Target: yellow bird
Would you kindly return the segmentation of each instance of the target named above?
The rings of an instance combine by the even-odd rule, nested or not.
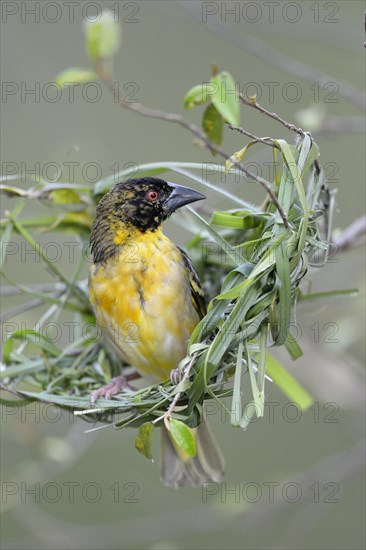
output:
[[[202,194],[192,189],[156,178],[147,177],[119,183],[101,199],[98,205],[90,239],[93,261],[90,272],[89,283],[90,300],[103,335],[122,359],[133,367],[147,381],[154,383],[167,379],[187,353],[187,343],[193,330],[205,313],[204,295],[198,276],[188,256],[162,233],[162,223],[175,211],[184,205],[206,198]],[[162,447],[161,476],[164,484],[175,487],[188,483],[194,486],[211,481],[218,482],[223,479],[224,463],[222,455],[205,421],[195,431],[197,453],[195,457],[190,457],[177,447],[164,426],[162,430]],[[93,400],[103,395],[108,398],[122,389],[125,380],[123,376],[113,379],[109,385],[94,392]]]

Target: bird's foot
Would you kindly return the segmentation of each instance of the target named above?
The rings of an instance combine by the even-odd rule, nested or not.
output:
[[[170,379],[173,385],[177,385],[180,381],[181,377],[181,373],[178,367],[177,369],[172,369],[170,373]]]
[[[129,376],[120,375],[115,377],[106,385],[96,390],[91,393],[91,403],[95,403],[99,397],[103,397],[109,400],[115,395],[121,392],[124,388],[128,387],[133,390],[129,384],[129,380],[139,377],[131,375]]]

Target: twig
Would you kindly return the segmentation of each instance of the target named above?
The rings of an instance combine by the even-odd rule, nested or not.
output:
[[[348,250],[365,242],[366,234],[366,214],[357,219],[349,226],[339,235],[334,239],[338,251],[344,250]]]
[[[327,86],[330,82],[338,85],[339,93],[345,98],[358,107],[364,110],[365,106],[365,95],[351,83],[345,80],[341,80],[336,78],[305,63],[294,59],[287,55],[280,53],[260,40],[255,37],[246,36],[251,39],[256,42],[255,48],[255,55],[264,59],[269,63],[275,65],[288,73],[304,80],[315,82],[321,87]]]
[[[267,110],[256,102],[246,98],[243,94],[239,94],[240,99],[244,104],[249,106],[253,108],[272,119],[278,122],[288,129],[288,130],[292,131],[296,133],[302,137],[304,137],[305,133],[309,134],[312,140],[311,132],[304,132],[301,128],[297,127],[293,124],[286,121],[286,120],[275,113]],[[315,159],[314,164],[317,172],[320,173],[320,167],[319,163],[317,159]]]
[[[232,158],[225,151],[213,144],[201,130],[194,124],[190,122],[183,117],[174,113],[170,113],[147,107],[140,103],[133,103],[125,100],[122,94],[118,90],[118,104],[122,107],[135,112],[141,115],[166,121],[176,123],[188,130],[202,141],[210,151],[217,153],[226,160]],[[283,221],[285,228],[289,227],[287,216],[278,201],[272,189],[270,182],[255,174],[246,169],[241,163],[232,161],[237,168],[249,178],[260,184],[270,196],[271,200],[276,207]],[[108,88],[114,98],[116,93],[115,81],[101,59],[95,66],[95,71],[100,79]]]
[[[0,383],[0,389],[9,393],[23,400],[25,399],[25,396],[22,394],[11,388],[5,384],[4,383]]]
[[[58,291],[62,292],[66,287],[64,283],[56,282],[55,283],[33,284],[27,285],[27,289],[36,291],[40,292],[51,293]],[[18,295],[27,292],[21,288],[10,286],[4,286],[0,288],[0,295],[7,296]]]
[[[165,426],[169,429],[169,421],[177,403],[182,395],[182,392],[178,392],[174,397],[172,402],[165,413],[153,421],[152,424],[155,424],[164,419]],[[181,383],[188,379],[190,374],[191,369],[198,354],[192,354],[190,361],[184,370],[184,374],[180,383]]]
[[[255,141],[259,143],[264,143],[262,144],[268,145],[275,148],[279,148],[273,141],[271,138],[261,138],[242,128],[242,127],[230,125],[229,123],[228,127],[229,129],[237,131],[241,134],[245,135]]]
[[[305,136],[305,132],[302,129],[297,127],[293,124],[288,122],[284,119],[275,113],[269,111],[260,105],[256,102],[246,98],[243,94],[239,94],[240,99],[244,104],[249,106],[253,108],[280,123],[288,129],[295,132],[301,136]]]
[[[261,39],[246,32],[241,32],[241,25],[229,25],[225,22],[217,17],[208,17],[205,26],[208,26],[212,31],[225,36],[225,38],[235,43],[244,50],[253,54],[254,59],[260,58],[271,66],[277,67],[286,73],[308,82],[316,83],[321,87],[327,86],[330,82],[338,85],[338,93],[359,108],[365,110],[365,95],[351,83],[345,80],[341,80],[332,75],[328,74],[294,58],[281,52],[269,45]],[[180,7],[193,14],[202,21],[202,7],[200,2],[188,2],[184,1],[179,1]]]
[[[1,316],[0,317],[0,322],[2,323],[24,312],[35,308],[41,305],[45,302],[41,299],[37,298],[29,301],[23,304],[21,304],[6,312]]]

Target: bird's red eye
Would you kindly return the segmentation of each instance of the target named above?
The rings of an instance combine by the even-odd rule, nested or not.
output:
[[[152,190],[150,190],[147,194],[147,198],[151,201],[155,201],[157,200],[159,195],[158,194],[156,191]]]

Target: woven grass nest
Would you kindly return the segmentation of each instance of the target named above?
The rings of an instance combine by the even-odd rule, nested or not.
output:
[[[30,295],[35,307],[44,304],[44,310],[36,326],[12,331],[3,348],[2,405],[23,406],[32,401],[50,403],[72,411],[86,421],[101,422],[95,429],[107,428],[138,427],[145,423],[160,422],[173,403],[177,411],[170,409],[175,418],[194,428],[200,421],[205,400],[216,400],[230,415],[232,424],[245,429],[253,416],[263,416],[265,396],[265,379],[269,379],[303,409],[311,405],[313,398],[271,354],[271,348],[284,345],[293,361],[303,353],[290,328],[295,309],[302,301],[321,298],[332,293],[308,294],[310,272],[326,262],[331,233],[331,222],[334,199],[326,184],[318,158],[318,147],[306,132],[293,146],[282,140],[271,140],[275,159],[281,160],[271,186],[286,218],[280,213],[268,194],[262,206],[251,205],[240,197],[244,194],[239,184],[235,195],[202,179],[202,164],[186,163],[155,163],[140,166],[134,177],[171,171],[179,174],[232,200],[234,209],[213,212],[210,221],[190,207],[181,215],[190,217],[189,225],[194,236],[187,248],[203,282],[208,300],[208,313],[195,329],[187,346],[187,357],[178,365],[181,375],[177,385],[169,381],[136,390],[128,388],[110,400],[100,399],[93,406],[90,402],[90,393],[120,373],[122,365],[101,337],[89,303],[86,280],[77,278],[87,259],[81,250],[86,248],[95,206],[101,195],[113,185],[112,177],[101,180],[94,187],[71,184],[39,182],[26,191],[10,185],[3,186],[3,192],[16,199],[15,208],[1,221],[3,253],[2,271],[6,278],[6,249],[15,233],[35,250],[54,278],[54,284],[28,286],[9,281],[15,292]],[[68,278],[37,244],[34,233],[50,231],[70,236],[79,244],[80,257],[73,276]],[[65,313],[75,321],[72,340],[63,345],[50,338],[43,328],[51,322],[58,323]],[[31,200],[39,201],[50,210],[48,215],[28,217],[22,215]],[[236,153],[221,170],[234,178],[238,173]],[[248,379],[251,389],[251,399],[242,404],[242,385]],[[129,177],[131,169],[118,174],[120,181]],[[176,215],[176,223],[182,223],[182,216]],[[134,372],[125,364],[127,374]]]

